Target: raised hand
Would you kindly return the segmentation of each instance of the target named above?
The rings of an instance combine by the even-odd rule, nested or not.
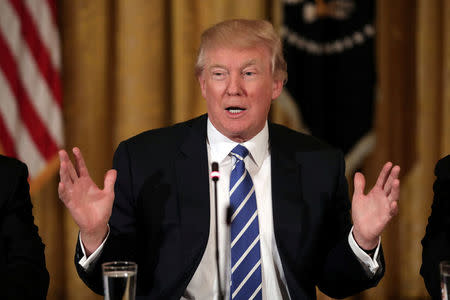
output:
[[[76,169],[72,163],[66,151],[62,150],[59,151],[60,163],[60,180],[58,188],[59,197],[68,209],[74,220],[79,227],[82,241],[88,256],[95,251],[104,239],[108,231],[107,225],[111,214],[114,197],[114,185],[117,174],[115,170],[110,170],[106,173],[104,181],[104,189],[102,190],[92,181],[82,155],[80,149],[76,147],[72,149],[75,156]]]
[[[399,166],[393,166],[391,162],[387,162],[383,167],[374,186],[367,195],[364,194],[365,180],[364,176],[359,172],[355,174],[354,181],[354,192],[352,202],[353,235],[356,241],[361,248],[368,250],[375,248],[378,243],[379,237],[387,224],[398,212],[398,203],[400,187],[400,182],[398,178],[400,170]]]

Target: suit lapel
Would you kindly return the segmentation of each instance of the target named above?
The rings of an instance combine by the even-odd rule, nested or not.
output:
[[[273,126],[269,126],[270,148],[271,153],[272,199],[274,228],[275,236],[278,248],[282,257],[295,257],[298,253],[300,245],[300,239],[303,232],[302,214],[304,214],[304,210],[302,207],[302,194],[300,182],[301,178],[301,166],[296,157],[296,152],[283,145],[288,142],[281,137]],[[289,262],[283,261],[284,265]]]
[[[177,180],[180,215],[180,224],[182,247],[184,261],[182,270],[185,271],[183,280],[185,284],[184,290],[194,273],[203,255],[209,236],[210,207],[209,190],[208,162],[206,142],[206,114],[191,123],[186,136],[175,161],[176,176]]]

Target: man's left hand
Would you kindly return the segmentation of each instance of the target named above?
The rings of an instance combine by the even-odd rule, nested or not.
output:
[[[353,236],[355,240],[362,249],[367,250],[374,249],[377,245],[381,234],[385,227],[389,222],[398,212],[398,203],[400,187],[400,182],[398,178],[400,170],[399,166],[393,166],[392,162],[387,162],[382,169],[374,186],[367,195],[364,194],[365,180],[363,173],[357,172],[354,177],[354,192],[352,202]]]

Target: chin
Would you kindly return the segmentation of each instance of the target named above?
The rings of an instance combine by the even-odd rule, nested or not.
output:
[[[250,139],[251,137],[251,136],[248,131],[244,131],[229,131],[229,133],[227,137],[236,142],[241,143],[242,143]]]

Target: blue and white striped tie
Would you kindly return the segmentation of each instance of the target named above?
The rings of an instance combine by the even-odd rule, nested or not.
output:
[[[230,204],[232,216],[231,221],[231,288],[230,299],[262,299],[261,255],[260,252],[260,240],[256,198],[254,187],[251,177],[245,167],[244,159],[249,153],[247,149],[242,145],[238,145],[230,152],[236,159],[230,178]]]

